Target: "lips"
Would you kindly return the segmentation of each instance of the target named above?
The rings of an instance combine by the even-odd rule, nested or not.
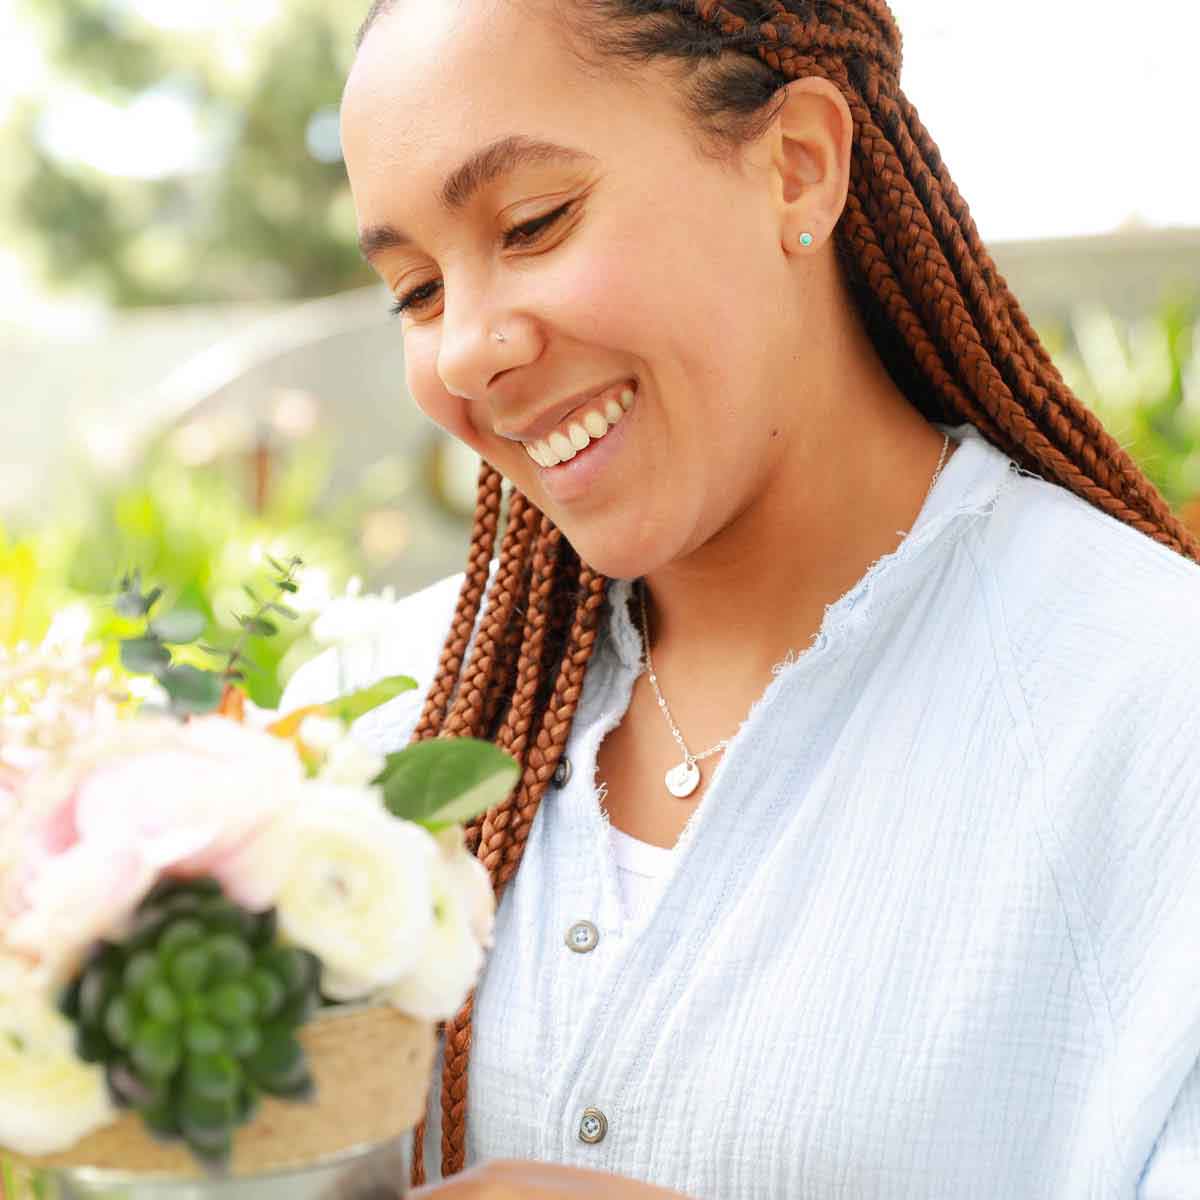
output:
[[[569,418],[547,436],[524,444],[526,452],[539,467],[550,468],[571,460],[593,442],[601,439],[633,408],[636,390],[628,384],[618,384],[601,392],[574,410]]]
[[[580,417],[595,400],[611,393],[614,399],[618,399],[623,389],[637,390],[636,380],[624,379],[576,395],[546,411],[534,420],[523,426],[493,426],[496,433],[511,440],[518,440],[529,444],[548,437],[556,430],[563,431],[569,424],[567,418],[580,410]]]

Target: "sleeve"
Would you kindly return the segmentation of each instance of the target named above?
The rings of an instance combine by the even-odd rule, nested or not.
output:
[[[1200,1062],[1187,1077],[1148,1159],[1139,1181],[1136,1200],[1193,1200],[1200,1195]]]
[[[300,667],[286,685],[279,707],[281,712],[323,702],[364,687],[391,675],[411,675],[419,685],[360,718],[352,727],[353,736],[375,752],[386,755],[403,747],[410,737],[434,677],[454,613],[464,576],[460,572],[396,602],[393,616],[376,636],[331,647]]]

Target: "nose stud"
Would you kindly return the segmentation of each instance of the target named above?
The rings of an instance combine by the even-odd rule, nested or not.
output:
[[[498,343],[503,343],[507,341],[506,335],[502,332],[496,331],[493,335],[495,339]]]
[[[800,235],[799,240],[801,244],[806,247],[813,245],[814,238],[812,234],[808,232],[805,232]]]

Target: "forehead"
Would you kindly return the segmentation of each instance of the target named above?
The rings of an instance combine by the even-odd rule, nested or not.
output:
[[[547,136],[573,128],[576,140],[604,124],[606,106],[600,95],[612,86],[592,72],[585,73],[567,46],[551,0],[401,0],[375,23],[364,41],[347,82],[342,105],[343,148],[356,192],[373,170],[403,166],[411,170],[438,160],[444,162],[499,137],[515,135]]]

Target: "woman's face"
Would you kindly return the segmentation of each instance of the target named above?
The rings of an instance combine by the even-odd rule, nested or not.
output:
[[[770,370],[795,357],[797,298],[768,178],[771,162],[751,149],[734,165],[704,157],[663,69],[650,66],[635,81],[616,71],[585,68],[568,49],[551,0],[401,0],[371,29],[354,67],[343,102],[343,142],[364,251],[399,303],[409,391],[425,413],[491,463],[554,521],[588,564],[612,577],[635,577],[691,555],[753,504],[783,452],[775,434],[798,405]],[[556,459],[584,438],[590,440],[572,459],[547,466],[547,442]]]

